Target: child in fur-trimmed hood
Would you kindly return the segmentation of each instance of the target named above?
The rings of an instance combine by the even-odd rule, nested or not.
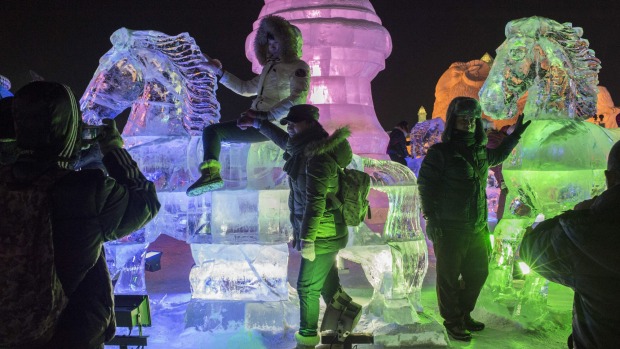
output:
[[[197,196],[206,192],[222,188],[224,184],[220,174],[221,165],[219,159],[222,141],[236,143],[253,143],[269,140],[251,126],[258,120],[276,121],[284,117],[292,106],[306,102],[310,82],[309,65],[301,59],[302,51],[302,37],[299,29],[280,16],[268,15],[261,20],[254,42],[254,51],[259,62],[263,67],[261,73],[250,80],[244,81],[224,69],[219,60],[209,59],[210,68],[219,78],[220,82],[235,93],[245,96],[255,96],[249,109],[240,116],[237,121],[224,122],[207,126],[203,131],[204,158],[200,165],[201,177],[187,189],[187,196]]]

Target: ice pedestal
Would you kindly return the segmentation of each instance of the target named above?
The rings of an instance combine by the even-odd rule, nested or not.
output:
[[[371,188],[387,194],[389,203],[389,210],[382,234],[374,234],[363,225],[352,230],[349,246],[339,252],[340,257],[360,264],[374,290],[373,297],[365,312],[376,317],[386,324],[408,325],[418,323],[420,319],[418,313],[423,311],[420,299],[422,283],[428,267],[428,255],[426,243],[419,221],[419,211],[416,180],[412,170],[395,162],[355,157],[353,164],[371,175]]]
[[[547,289],[548,282],[533,272],[524,276],[519,267],[518,250],[524,231],[537,220],[548,219],[573,208],[575,204],[599,194],[605,189],[604,173],[606,156],[613,142],[613,136],[597,125],[577,120],[534,120],[523,135],[519,144],[503,164],[503,175],[509,190],[503,219],[498,224],[494,232],[494,248],[489,269],[489,277],[480,297],[491,300],[490,306],[502,307],[501,311],[506,312],[515,320],[520,322],[525,326],[539,326],[539,319],[546,317]]]
[[[272,245],[244,244],[191,244],[192,255],[196,263],[190,273],[190,281],[192,289],[192,297],[198,299],[248,301],[254,300],[267,301],[279,301],[288,299],[287,267],[288,263],[288,247],[286,243]]]

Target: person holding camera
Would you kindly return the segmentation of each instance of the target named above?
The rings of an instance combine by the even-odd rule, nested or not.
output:
[[[207,126],[203,131],[203,141],[204,157],[200,167],[201,177],[187,189],[187,196],[197,196],[209,191],[220,189],[224,184],[220,174],[221,165],[219,161],[221,142],[244,143],[266,142],[268,139],[251,126],[256,120],[277,121],[284,117],[292,106],[306,102],[310,82],[309,65],[301,59],[303,43],[300,30],[280,16],[268,15],[261,20],[254,42],[255,56],[263,67],[261,74],[248,81],[244,81],[222,69],[222,65],[217,59],[209,59],[209,67],[219,78],[221,83],[236,93],[245,96],[256,96],[250,108],[236,121],[218,123]]]
[[[99,170],[73,171],[74,161],[82,146],[80,113],[73,92],[65,85],[53,82],[37,81],[27,84],[16,92],[13,103],[16,139],[20,152],[15,163],[0,168],[0,185],[9,188],[33,186],[38,189],[41,182],[52,183],[45,187],[50,198],[49,203],[55,272],[68,301],[51,332],[36,342],[24,346],[30,348],[103,348],[104,343],[115,335],[113,290],[102,243],[124,237],[141,228],[156,215],[160,207],[153,183],[146,179],[123,146],[123,141],[113,119],[105,119],[96,138],[108,176]],[[6,203],[13,209],[31,213],[44,208],[30,207],[17,207],[20,202]],[[7,324],[13,314],[1,314],[0,323]],[[28,227],[12,227],[28,233],[36,229]],[[9,285],[18,288],[19,280],[8,280]],[[34,261],[13,260],[16,266]],[[3,215],[4,224],[9,220]],[[1,234],[9,234],[4,228]]]

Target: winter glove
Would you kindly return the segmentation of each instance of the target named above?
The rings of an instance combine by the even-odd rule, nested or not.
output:
[[[237,120],[237,125],[240,129],[244,130],[248,128],[249,127],[253,127],[254,123],[254,118],[250,117],[247,113],[242,113],[240,117]]]
[[[530,124],[532,120],[529,120],[523,124],[524,114],[520,114],[515,125],[515,130],[511,133],[517,137],[520,137]]]
[[[315,251],[314,242],[312,241],[308,241],[302,240],[301,243],[301,252],[302,258],[306,259],[310,261],[314,261],[316,256],[315,255]]]
[[[209,55],[203,54],[207,61],[206,64],[206,68],[214,74],[220,79],[223,75],[223,67],[221,62],[217,59],[213,59],[208,56]]]
[[[102,119],[103,126],[102,135],[98,139],[99,146],[102,154],[104,156],[110,151],[116,148],[123,148],[124,143],[122,138],[119,132],[116,127],[115,121],[112,119]]]

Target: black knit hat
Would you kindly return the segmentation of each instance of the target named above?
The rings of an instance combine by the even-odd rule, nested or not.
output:
[[[319,109],[313,105],[307,104],[299,104],[301,105],[296,105],[290,108],[288,115],[280,120],[280,125],[285,125],[289,122],[295,123],[306,120],[313,120],[318,121],[319,117]]]
[[[76,154],[79,149],[78,131],[80,126],[80,114],[73,92],[65,85],[59,83],[43,81],[35,81],[24,86],[16,92],[13,102],[13,117],[15,121],[15,129],[17,144],[20,149],[25,151],[40,159],[51,160],[58,160],[59,164],[64,167]]]

